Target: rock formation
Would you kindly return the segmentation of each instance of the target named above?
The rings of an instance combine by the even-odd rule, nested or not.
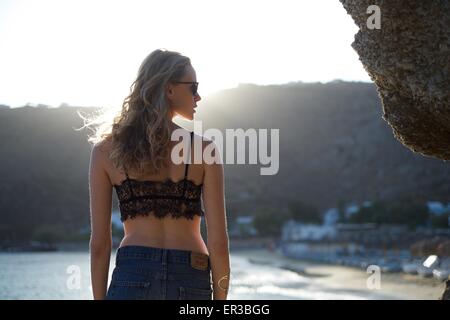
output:
[[[359,28],[352,46],[357,52],[364,67],[376,85],[383,105],[383,119],[387,121],[393,129],[395,137],[414,152],[446,160],[450,160],[450,105],[449,101],[450,75],[450,0],[435,0],[431,1],[413,0],[394,1],[390,0],[339,0]],[[380,28],[370,28],[367,21],[377,12],[368,9],[372,4],[380,8]]]

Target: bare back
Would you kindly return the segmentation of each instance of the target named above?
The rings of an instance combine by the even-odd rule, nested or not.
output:
[[[183,218],[175,219],[169,215],[163,218],[157,218],[150,214],[147,216],[139,216],[124,221],[124,237],[121,242],[120,246],[136,245],[171,249],[190,250],[203,253],[208,254],[208,250],[201,235],[200,229],[201,217],[196,215],[192,220]],[[170,179],[175,182],[182,180],[184,176],[185,168],[186,164],[175,164],[171,163],[169,167],[164,169],[156,175],[148,176],[138,176],[132,171],[128,171],[129,178],[139,180],[162,181],[166,179]],[[189,165],[187,179],[198,185],[203,183],[204,175],[204,168],[203,164],[193,164],[193,154],[191,151],[191,162]],[[125,172],[113,166],[112,161],[106,160],[106,170],[112,185],[120,185],[126,178]],[[103,149],[109,155],[110,144],[105,143]],[[201,137],[194,135],[194,139],[201,139]]]

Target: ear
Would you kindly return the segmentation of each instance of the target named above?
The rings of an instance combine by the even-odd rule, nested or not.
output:
[[[172,98],[174,95],[174,88],[173,84],[169,83],[166,86],[166,95],[168,98]]]

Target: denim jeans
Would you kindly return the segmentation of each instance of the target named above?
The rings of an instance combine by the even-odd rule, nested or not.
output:
[[[211,272],[209,256],[204,254],[185,250],[169,249],[140,246],[126,246],[118,248],[116,256],[116,263],[105,300],[133,300],[138,299],[147,300],[160,299],[171,300],[212,300]]]

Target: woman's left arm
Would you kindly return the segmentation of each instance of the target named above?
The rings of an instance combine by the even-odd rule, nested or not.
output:
[[[90,252],[91,278],[93,297],[95,300],[104,299],[106,295],[110,260],[112,245],[111,218],[112,185],[105,168],[105,156],[100,149],[99,145],[95,145],[91,153],[89,175],[90,209],[91,223],[91,234],[89,246]]]

